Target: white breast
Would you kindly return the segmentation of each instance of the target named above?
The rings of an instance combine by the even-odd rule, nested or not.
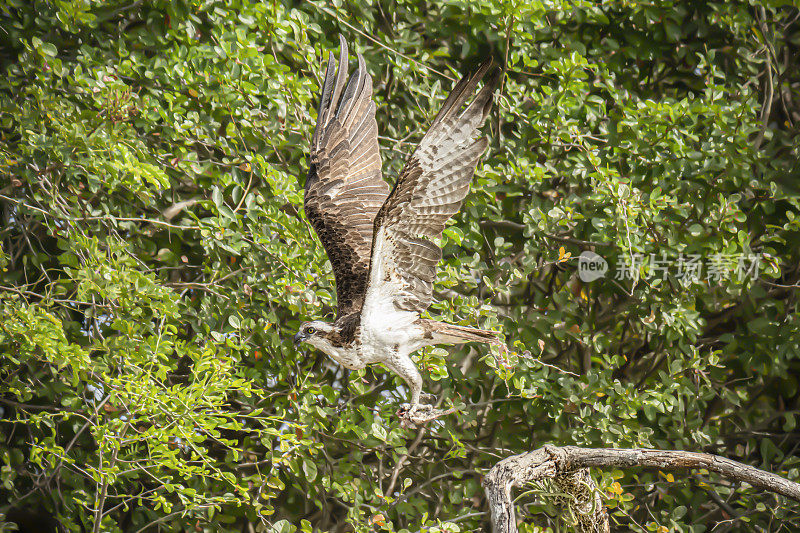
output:
[[[369,363],[380,362],[385,362],[399,352],[406,355],[418,348],[423,333],[421,328],[413,323],[419,318],[416,313],[397,309],[392,303],[388,302],[388,305],[366,307],[362,310],[361,321],[361,335],[362,347],[365,358]]]
[[[332,358],[332,359],[348,369],[355,370],[361,369],[365,367],[367,363],[363,355],[358,349],[359,343],[353,343],[353,347],[336,347],[330,344],[327,340],[320,338],[315,338],[310,343],[319,349]]]

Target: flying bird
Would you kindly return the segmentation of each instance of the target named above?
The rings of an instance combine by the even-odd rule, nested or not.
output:
[[[433,241],[441,236],[447,220],[459,210],[478,162],[489,141],[478,132],[490,111],[498,70],[467,105],[492,62],[486,59],[475,72],[462,78],[455,86],[412,155],[408,158],[392,190],[383,178],[371,78],[359,53],[357,70],[347,79],[348,47],[341,35],[338,68],[332,52],[329,56],[318,111],[317,124],[312,137],[304,201],[305,211],[331,262],[335,277],[338,307],[335,322],[313,321],[303,323],[294,337],[295,344],[305,342],[317,348],[348,369],[361,369],[370,364],[381,363],[406,381],[410,390],[410,406],[402,412],[411,421],[434,409],[420,403],[423,380],[410,355],[424,346],[473,342],[494,344],[506,349],[497,332],[445,323],[420,317],[431,303],[436,269],[443,252]]]

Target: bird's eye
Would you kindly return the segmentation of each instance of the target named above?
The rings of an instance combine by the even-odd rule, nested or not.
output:
[[[306,330],[309,335],[312,335],[316,333],[316,329],[313,327],[308,327],[307,330]]]

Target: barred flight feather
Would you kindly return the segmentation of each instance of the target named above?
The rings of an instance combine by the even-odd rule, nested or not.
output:
[[[352,75],[346,85],[348,54],[346,42],[341,38],[341,51],[338,66],[330,53],[321,96],[316,127],[311,142],[310,167],[305,186],[305,210],[308,218],[318,235],[330,260],[336,280],[338,308],[337,315],[341,317],[361,310],[367,285],[374,219],[389,193],[389,186],[382,178],[375,112],[375,105],[372,101],[372,80],[366,69],[363,58],[358,54],[358,68]]]
[[[377,215],[374,226],[373,249],[380,249],[383,253],[372,256],[370,281],[365,305],[381,306],[374,300],[386,297],[386,293],[375,284],[388,282],[399,289],[394,296],[394,304],[398,309],[419,313],[430,305],[437,265],[441,257],[441,250],[431,241],[441,236],[447,220],[459,210],[466,195],[479,158],[489,144],[485,137],[478,138],[478,130],[490,111],[492,95],[498,79],[495,75],[462,112],[463,107],[491,65],[487,60],[473,75],[462,78],[446,100],[430,128],[406,164],[393,190]]]

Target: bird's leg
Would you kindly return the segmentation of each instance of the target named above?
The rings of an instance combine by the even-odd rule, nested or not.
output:
[[[391,361],[385,364],[406,382],[410,390],[410,405],[406,408],[402,409],[403,414],[410,413],[416,410],[420,405],[420,398],[423,381],[422,377],[413,362],[408,355],[403,355],[398,353]]]
[[[444,410],[438,409],[431,405],[420,404],[420,397],[425,396],[431,396],[421,392],[423,380],[412,360],[407,356],[398,355],[391,362],[386,363],[388,367],[402,378],[409,385],[411,401],[410,405],[405,405],[396,413],[402,418],[402,426],[412,428],[416,426],[455,412],[456,408]]]
[[[397,414],[402,418],[402,425],[406,427],[414,427],[418,424],[429,421],[441,416],[441,412],[430,405],[425,405],[420,403],[423,380],[416,366],[408,355],[398,354],[386,365],[407,383],[410,390],[410,404],[402,406]]]

